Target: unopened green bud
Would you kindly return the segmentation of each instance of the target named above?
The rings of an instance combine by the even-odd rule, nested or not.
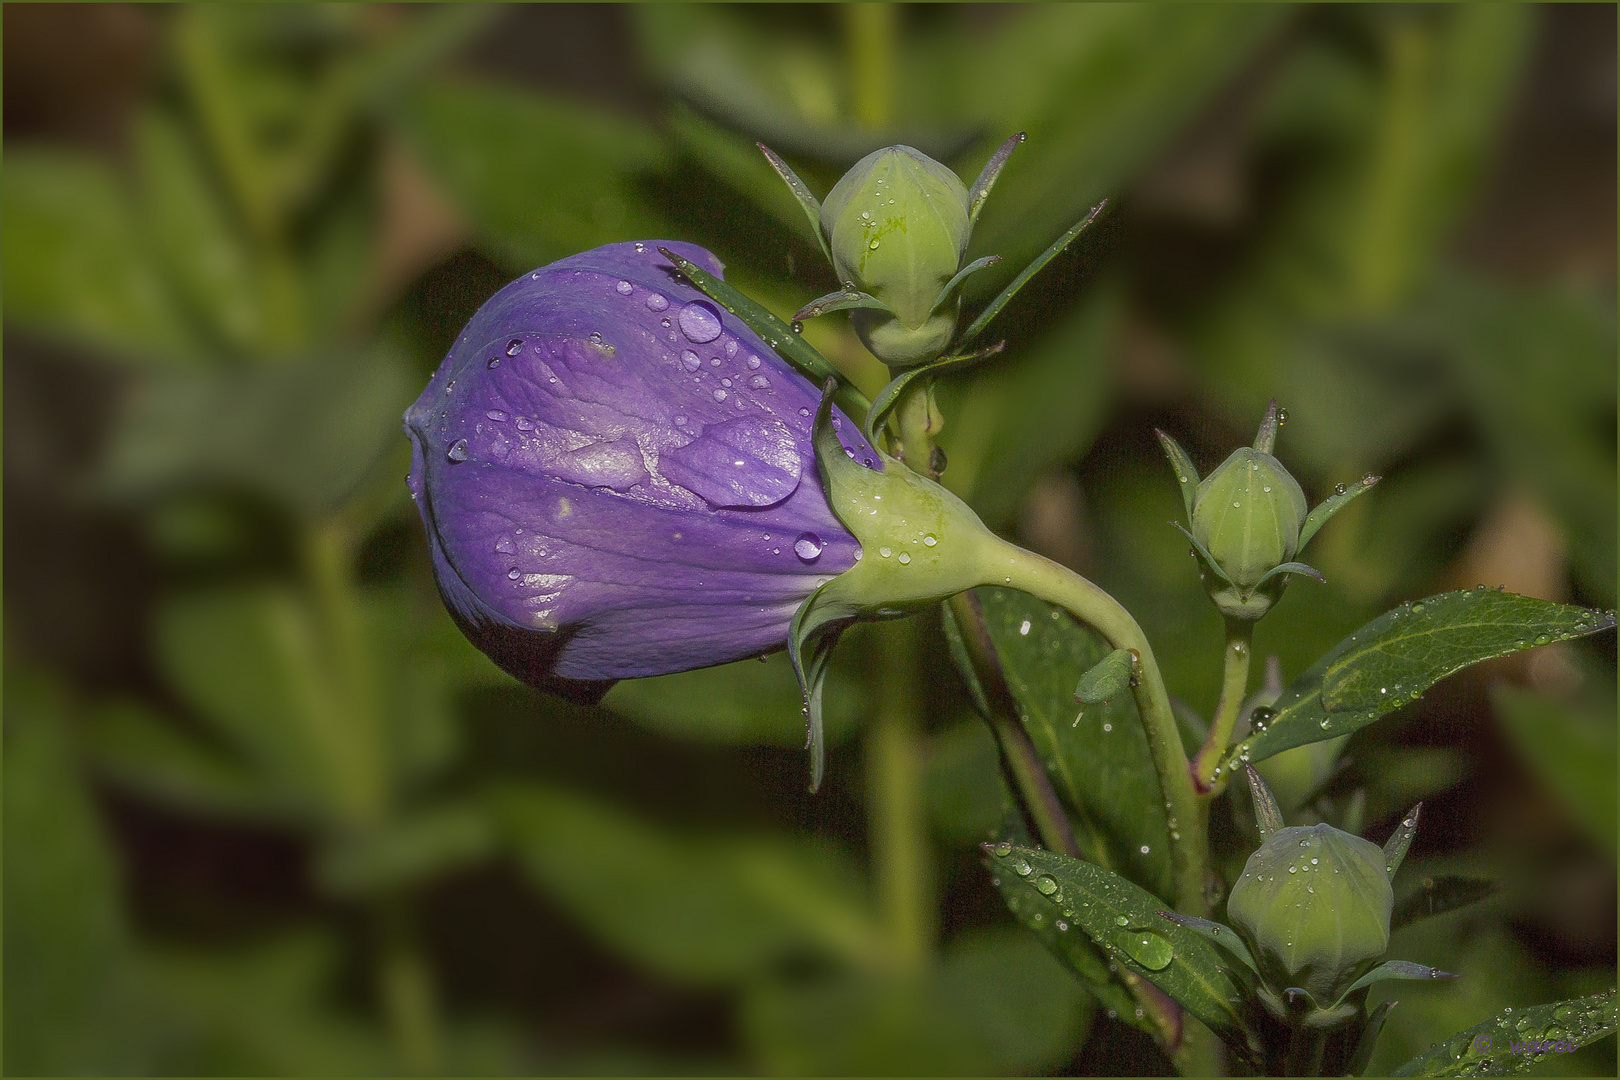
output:
[[[1319,571],[1293,559],[1332,514],[1380,479],[1370,475],[1351,487],[1340,485],[1334,495],[1309,512],[1302,488],[1271,451],[1286,414],[1272,401],[1252,447],[1238,449],[1201,482],[1188,455],[1163,431],[1157,433],[1176,471],[1191,527],[1182,529],[1192,542],[1206,589],[1221,612],[1230,618],[1254,620],[1263,616],[1280,596],[1292,573],[1301,573],[1323,580]]]
[[[1249,945],[1265,986],[1261,999],[1280,1016],[1287,1014],[1286,994],[1289,989],[1305,989],[1317,1007],[1309,1022],[1326,1025],[1347,1016],[1355,1007],[1339,1003],[1342,996],[1388,950],[1393,895],[1384,852],[1375,844],[1326,824],[1276,829],[1250,857],[1227,902],[1229,921]]]
[[[947,346],[954,331],[957,305],[949,296],[941,306],[942,294],[959,270],[971,231],[968,190],[954,172],[916,149],[901,145],[878,150],[866,156],[839,180],[821,206],[821,224],[840,281],[881,301],[883,308],[856,309],[852,317],[857,332],[874,355],[893,365],[911,363],[937,356]]]

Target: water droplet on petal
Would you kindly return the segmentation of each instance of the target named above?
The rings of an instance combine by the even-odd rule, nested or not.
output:
[[[518,580],[522,575],[520,568],[513,567],[508,572],[507,577],[511,580]]]
[[[487,367],[490,369],[498,368],[501,362],[501,357],[495,356],[497,357],[492,357],[487,360]]]
[[[898,557],[898,562],[903,565],[911,563],[911,556],[905,552],[901,552]]]
[[[767,389],[771,385],[769,379],[763,375],[754,375],[750,381],[750,386],[755,389]]]
[[[680,352],[680,360],[684,367],[690,372],[697,372],[701,367],[701,359],[693,350],[687,349]]]
[[[717,389],[712,393],[717,402],[724,402],[728,396],[727,391],[723,389]]]
[[[678,323],[683,334],[693,343],[705,343],[713,341],[720,336],[722,328],[721,318],[715,308],[705,301],[695,300],[686,304],[681,310],[678,316]]]
[[[446,452],[447,459],[452,463],[462,463],[469,457],[467,439],[459,439],[449,446]]]
[[[754,355],[749,355],[745,362],[748,368],[753,369],[758,369],[761,365],[761,361],[759,357]]]
[[[505,352],[508,357],[517,356],[523,344],[523,340],[519,338],[513,338],[508,343]]]
[[[813,562],[819,558],[822,553],[824,545],[819,537],[813,533],[806,532],[799,535],[794,544],[795,554],[803,561],[807,563]]]
[[[937,538],[931,534],[926,534],[923,539],[924,546],[933,547],[938,543]]]
[[[653,293],[646,298],[645,304],[648,309],[654,312],[661,312],[667,309],[669,305],[668,299],[661,294]]]
[[[892,554],[892,549],[887,546],[881,546],[879,550],[880,556],[884,558],[889,558]]]
[[[633,286],[629,281],[621,280],[616,283],[615,289],[619,294],[629,296],[633,291]]]

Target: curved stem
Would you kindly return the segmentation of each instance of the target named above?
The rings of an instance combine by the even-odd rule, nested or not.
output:
[[[1192,765],[1194,781],[1199,792],[1207,795],[1211,793],[1214,772],[1229,743],[1246,694],[1252,653],[1253,621],[1227,617],[1223,680],[1219,702],[1205,741]]]
[[[1004,584],[1060,606],[1097,631],[1115,648],[1134,652],[1141,672],[1134,693],[1154,764],[1169,811],[1174,903],[1181,913],[1203,917],[1209,913],[1205,885],[1209,867],[1203,815],[1167,693],[1149,642],[1137,623],[1115,599],[1093,583],[1057,563],[1002,541],[991,560],[989,584]]]

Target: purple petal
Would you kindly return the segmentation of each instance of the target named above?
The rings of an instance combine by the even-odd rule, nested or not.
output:
[[[648,241],[603,247],[542,268],[508,285],[478,311],[405,419],[414,447],[411,488],[427,527],[441,593],[465,632],[503,667],[529,683],[558,690],[557,678],[590,681],[659,674],[733,660],[784,646],[794,610],[819,584],[853,565],[858,545],[826,505],[809,434],[819,393],[741,323],[677,277],[656,248],[666,246],[718,274],[722,268],[710,253],[689,244]],[[847,422],[845,444],[863,463],[876,456]]]

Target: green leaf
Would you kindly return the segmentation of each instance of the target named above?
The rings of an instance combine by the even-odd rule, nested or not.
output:
[[[1106,206],[1104,199],[1064,232],[992,299],[954,343],[956,348],[968,347],[995,318],[1018,291],[1076,238],[1091,225]],[[957,274],[941,294],[941,300],[948,294],[950,289],[970,273],[1002,261],[1000,256],[987,256],[976,260]]]
[[[1009,928],[975,932],[948,945],[944,956],[915,976],[841,972],[796,980],[772,980],[752,989],[742,1004],[743,1038],[751,1044],[764,1072],[774,1075],[1021,1075],[1046,1073],[1070,1059],[1089,1027],[1093,1005],[1071,975],[1020,930]]]
[[[8,153],[3,184],[3,253],[7,321],[84,342],[108,357],[144,367],[175,367],[195,358],[198,349],[173,302],[153,252],[137,231],[129,198],[109,168],[86,156],[33,150]]]
[[[862,309],[888,311],[887,305],[875,297],[857,290],[840,289],[816,299],[800,308],[793,317],[796,321],[817,317],[824,314],[842,310]]]
[[[1190,457],[1177,441],[1162,430],[1155,429],[1155,434],[1169,459],[1177,479],[1186,512],[1188,525],[1192,523],[1195,493],[1200,480],[1199,474]]]
[[[1546,791],[1553,795],[1594,840],[1614,853],[1616,845],[1616,728],[1611,709],[1589,703],[1563,703],[1549,696],[1504,685],[1492,689],[1494,711],[1523,759],[1528,764]]]
[[[819,202],[806,185],[783,159],[762,142],[757,145],[771,167],[783,181],[800,206],[809,223],[811,231],[828,262],[833,260],[822,230],[820,220],[821,210]]]
[[[428,165],[482,232],[488,248],[513,270],[526,269],[615,240],[662,237],[671,231],[669,223],[652,211],[635,178],[668,168],[668,152],[658,137],[638,122],[599,110],[491,86],[439,84],[419,88],[398,106],[406,131]]]
[[[1020,708],[1024,725],[1057,792],[1067,805],[1102,837],[1102,843],[1085,855],[1164,897],[1170,888],[1169,821],[1133,695],[1120,693],[1106,703],[1077,707],[1073,695],[1077,673],[1091,670],[1113,650],[1098,634],[1074,621],[1066,612],[1017,591],[990,588],[975,590],[1006,681]]]
[[[1286,749],[1348,734],[1418,697],[1434,683],[1468,665],[1521,650],[1607,630],[1615,626],[1614,616],[1483,587],[1441,594],[1407,604],[1377,618],[1334,647],[1283,693],[1265,730],[1248,737],[1233,747],[1224,767],[1233,768],[1238,761],[1260,761]]]
[[[866,912],[857,870],[845,854],[796,838],[707,838],[650,826],[592,798],[536,785],[514,785],[495,790],[490,804],[511,851],[525,875],[609,946],[665,977],[686,983],[728,984],[753,978],[793,955],[830,956],[854,967],[882,965],[887,955],[885,940]]]
[[[1027,138],[1027,133],[1018,132],[1005,140],[989,159],[970,190],[968,200],[970,227],[976,222],[984,202],[988,197],[1000,173],[1013,153]]]
[[[1212,920],[1178,914],[1161,910],[1160,915],[1197,933],[1232,955],[1258,976],[1258,968],[1248,947],[1232,928]]]
[[[1523,1072],[1542,1061],[1554,1043],[1565,1043],[1572,1049],[1585,1046],[1615,1032],[1617,1024],[1615,992],[1611,989],[1608,993],[1526,1008],[1499,1015],[1454,1035],[1396,1069],[1393,1076],[1500,1076]],[[1546,1049],[1515,1050],[1515,1044],[1549,1044]]]
[[[998,747],[987,725],[976,715],[955,722],[930,738],[927,757],[926,788],[930,817],[939,836],[952,845],[978,844],[988,835],[996,835],[1007,811],[1015,810],[1012,797],[1001,774]]]
[[[1298,549],[1302,549],[1323,525],[1336,513],[1352,500],[1375,485],[1382,478],[1369,475],[1338,491],[1309,512],[1301,527],[1298,543]]]
[[[643,726],[670,736],[713,743],[803,748],[805,731],[800,690],[788,655],[777,652],[761,662],[753,660],[658,677],[620,681],[609,693],[604,704]],[[862,695],[859,682],[837,664],[830,666],[824,690],[824,718],[828,744],[838,744],[853,730],[859,716]]]
[[[1382,849],[1388,875],[1392,882],[1416,834],[1422,808],[1422,802],[1412,807],[1400,821]]]
[[[1098,866],[1042,850],[1001,844],[985,846],[1002,893],[1019,921],[1038,931],[1052,923],[1062,933],[1085,932],[1113,962],[1157,986],[1242,1055],[1251,1053],[1253,1036],[1241,1006],[1248,990],[1224,953],[1199,933],[1161,915],[1163,902],[1120,876]]]
[[[1380,964],[1356,980],[1340,998],[1341,1004],[1348,995],[1378,982],[1395,979],[1406,980],[1425,980],[1445,978],[1458,978],[1456,974],[1441,971],[1437,968],[1408,961],[1392,960]]]
[[[1391,917],[1391,933],[1417,920],[1442,914],[1480,901],[1501,892],[1502,886],[1495,881],[1457,876],[1442,876],[1437,878],[1424,878],[1417,888],[1400,897],[1395,903]]]
[[[1104,704],[1113,698],[1129,690],[1135,666],[1135,659],[1130,651],[1116,648],[1080,677],[1073,695],[1074,700],[1084,705]]]

